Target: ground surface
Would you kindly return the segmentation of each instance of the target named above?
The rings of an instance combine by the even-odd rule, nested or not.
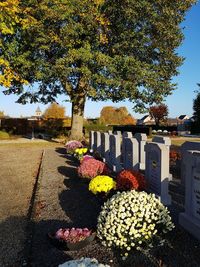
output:
[[[0,216],[1,220],[0,229],[0,266],[4,266],[15,267],[22,266],[20,261],[23,257],[27,266],[38,267],[54,267],[70,259],[76,259],[82,257],[96,257],[101,263],[106,263],[113,267],[149,267],[153,266],[184,267],[200,267],[200,243],[186,232],[178,227],[168,237],[168,243],[163,249],[156,248],[147,255],[138,254],[132,253],[126,262],[121,262],[118,252],[112,253],[95,241],[88,246],[78,251],[62,251],[52,246],[47,238],[47,232],[54,231],[61,227],[65,227],[78,226],[82,227],[95,228],[98,214],[101,206],[100,201],[88,192],[87,184],[78,178],[76,171],[77,164],[71,159],[66,157],[64,149],[58,145],[45,143],[45,145],[37,144],[13,144],[0,145],[0,157],[1,161],[0,176]],[[43,149],[45,150],[39,178],[34,211],[32,219],[31,230],[33,237],[27,236],[26,230],[28,210],[33,187]],[[24,255],[24,245],[30,240],[30,249]],[[160,257],[166,265],[158,265]],[[136,262],[140,262],[139,266]]]
[[[42,153],[42,149],[38,147],[28,148],[30,149],[12,146],[0,146],[0,160],[1,164],[0,173],[0,216],[1,220],[0,227],[0,266],[17,266],[18,260],[20,259],[23,248],[26,235],[25,233],[26,223],[27,222],[26,217],[27,215],[35,177],[37,175],[38,167]]]

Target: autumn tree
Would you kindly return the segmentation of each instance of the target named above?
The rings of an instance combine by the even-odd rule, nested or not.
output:
[[[178,0],[174,1],[168,0],[154,0],[150,1],[144,0],[126,0],[122,1],[104,0],[39,0],[21,0],[20,8],[28,9],[29,14],[36,22],[31,27],[24,29],[19,29],[17,33],[3,39],[4,43],[3,58],[9,61],[11,68],[17,71],[24,80],[29,82],[29,87],[25,87],[14,79],[5,94],[15,93],[20,96],[18,102],[25,104],[29,100],[33,102],[41,101],[45,103],[55,101],[58,94],[67,94],[72,104],[72,127],[71,134],[72,138],[81,138],[82,132],[84,111],[86,99],[91,99],[95,101],[109,99],[116,102],[126,99],[134,102],[137,110],[144,110],[147,104],[159,103],[176,88],[170,78],[178,74],[177,68],[182,64],[183,60],[177,53],[177,47],[181,44],[183,37],[180,25],[184,18],[186,12],[196,0]]]
[[[47,119],[61,119],[65,118],[65,107],[61,106],[55,102],[51,104],[45,111],[43,115],[44,118]]]
[[[159,126],[161,122],[163,122],[167,119],[168,115],[168,109],[167,105],[163,104],[159,104],[161,105],[157,105],[150,107],[149,114],[150,112],[151,117],[155,119],[155,124]]]
[[[12,61],[12,57],[5,57],[4,53],[6,49],[5,43],[13,36],[18,33],[19,29],[25,29],[29,27],[33,24],[35,20],[28,13],[28,9],[24,7],[23,9],[20,5],[20,0],[1,0],[0,5],[0,85],[6,87],[10,87],[12,83],[16,82],[19,83],[27,84],[28,82],[20,76],[17,69],[12,67],[10,63]]]
[[[111,106],[106,106],[101,110],[99,122],[103,124],[120,125],[126,125],[135,124],[136,122],[134,118],[129,114],[127,108],[125,107],[116,108]]]
[[[5,115],[3,111],[0,111],[0,118],[3,118]]]

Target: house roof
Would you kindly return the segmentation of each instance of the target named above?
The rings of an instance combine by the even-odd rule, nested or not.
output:
[[[186,117],[188,116],[186,115],[181,115],[177,118],[180,120],[182,120]]]
[[[139,120],[144,120],[150,116],[148,115],[146,115],[144,116]]]

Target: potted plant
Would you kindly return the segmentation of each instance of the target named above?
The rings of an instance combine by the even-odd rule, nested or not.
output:
[[[87,228],[60,228],[60,229],[55,232],[56,233],[49,233],[48,236],[52,244],[58,248],[58,249],[67,250],[77,250],[81,249],[86,246],[91,242],[94,240],[96,233],[91,230],[90,230]]]

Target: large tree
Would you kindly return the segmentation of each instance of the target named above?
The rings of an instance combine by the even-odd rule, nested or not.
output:
[[[29,88],[14,80],[6,92],[19,94],[19,102],[26,103],[28,99],[32,102],[41,101],[45,103],[55,100],[58,94],[67,94],[72,104],[72,128],[71,133],[73,138],[80,138],[82,134],[83,119],[85,103],[87,98],[97,101],[110,99],[115,102],[125,99],[135,102],[135,107],[139,110],[144,109],[146,105],[160,102],[166,96],[172,93],[175,86],[171,81],[171,77],[178,74],[178,68],[182,62],[182,58],[178,56],[176,50],[183,40],[180,24],[183,20],[186,12],[196,0],[178,0],[174,1],[168,0],[127,0],[121,1],[103,0],[21,0],[21,7],[28,9],[29,15],[37,21],[30,27],[22,30],[18,30],[16,34],[9,37],[3,38],[4,49],[1,51],[3,58],[9,61],[13,69],[17,70],[22,78],[29,82]]]

